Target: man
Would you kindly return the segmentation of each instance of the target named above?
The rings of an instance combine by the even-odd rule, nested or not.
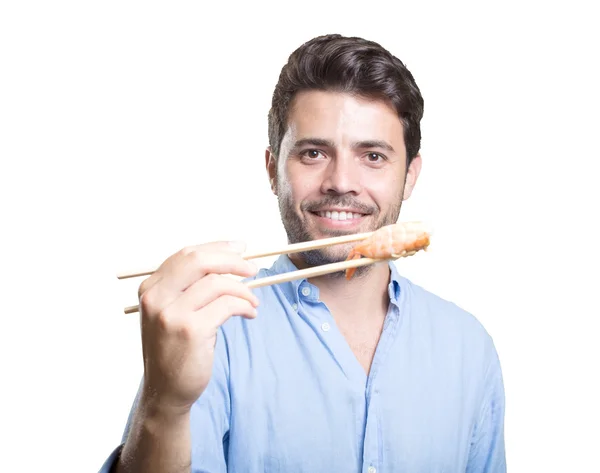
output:
[[[251,290],[224,275],[235,274],[250,279],[343,260],[353,244],[280,257],[271,268],[259,270],[241,257],[243,243],[217,242],[184,249],[169,257],[139,288],[144,365],[144,376],[120,446],[110,455],[101,471],[122,473],[187,472],[445,472],[496,473],[506,471],[504,445],[504,389],[499,361],[491,338],[474,316],[402,278],[391,262],[361,267],[349,282],[343,272]],[[399,60],[373,41],[332,35],[312,39],[294,52],[280,74],[269,116],[269,142],[265,165],[290,243],[372,230],[397,221],[402,201],[409,198],[420,173],[420,124],[424,102],[411,74]]]

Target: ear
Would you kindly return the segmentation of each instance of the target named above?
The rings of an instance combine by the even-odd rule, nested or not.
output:
[[[271,148],[272,147],[268,146],[265,152],[265,163],[267,172],[269,179],[271,189],[274,195],[277,195],[277,190],[276,186],[277,180],[277,161],[275,155],[271,152]]]
[[[403,196],[403,200],[407,200],[411,195],[421,170],[422,162],[421,154],[417,154],[412,160],[407,171],[405,182],[404,192]]]

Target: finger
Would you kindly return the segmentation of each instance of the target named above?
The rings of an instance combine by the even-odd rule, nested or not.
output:
[[[244,242],[232,241],[217,241],[191,246],[185,247],[170,257],[159,267],[157,271],[166,272],[175,264],[186,257],[191,253],[195,252],[212,253],[232,253],[241,255],[246,250],[246,245]]]
[[[254,308],[260,304],[258,298],[246,284],[226,276],[216,274],[212,273],[197,281],[177,297],[168,308],[169,313],[179,313],[186,314],[197,311],[222,296],[228,295],[247,300]]]
[[[179,260],[168,270],[164,272],[160,284],[170,287],[173,291],[184,291],[197,281],[209,274],[229,274],[247,277],[255,275],[257,271],[257,267],[251,262],[245,260],[238,254],[230,252],[210,252],[198,250],[194,250],[189,252],[186,256]]]
[[[231,295],[222,295],[195,313],[197,322],[199,327],[204,327],[208,326],[212,329],[216,329],[232,316],[242,316],[249,319],[254,319],[257,315],[257,310],[246,299],[242,299]]]
[[[167,258],[152,275],[141,283],[138,289],[138,300],[146,292],[153,287],[166,276],[181,271],[181,267],[189,267],[191,263],[196,263],[201,259],[200,254],[216,254],[221,253],[240,254],[245,250],[246,246],[244,242],[230,242],[218,241],[184,248]],[[256,268],[250,262],[248,265],[250,269],[247,275],[252,275]],[[179,280],[175,280],[174,283],[177,284]]]

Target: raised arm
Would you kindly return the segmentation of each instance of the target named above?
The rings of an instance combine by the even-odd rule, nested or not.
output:
[[[117,473],[156,473],[160,472],[187,473],[191,471],[193,406],[204,393],[211,380],[214,362],[225,364],[224,360],[215,358],[215,347],[220,326],[234,314],[254,318],[258,299],[243,283],[223,275],[252,276],[257,270],[239,255],[244,248],[235,248],[225,243],[213,243],[183,250],[167,259],[156,272],[141,284],[139,292],[143,358],[144,362],[144,377],[129,424],[125,443],[110,471]],[[207,422],[206,431],[210,433],[209,418],[200,412],[196,417],[199,423]],[[219,385],[225,384],[222,379],[213,384],[213,391],[219,391]],[[222,439],[203,439],[209,445]],[[219,376],[223,376],[223,369],[219,369]],[[216,393],[207,393],[208,399]]]

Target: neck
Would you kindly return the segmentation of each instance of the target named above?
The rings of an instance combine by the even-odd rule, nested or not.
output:
[[[340,314],[349,322],[366,322],[375,316],[379,318],[387,313],[389,303],[388,288],[391,276],[389,267],[387,262],[382,262],[360,268],[350,280],[346,280],[344,272],[309,279],[309,282],[319,288],[320,300],[324,303],[334,312]]]

